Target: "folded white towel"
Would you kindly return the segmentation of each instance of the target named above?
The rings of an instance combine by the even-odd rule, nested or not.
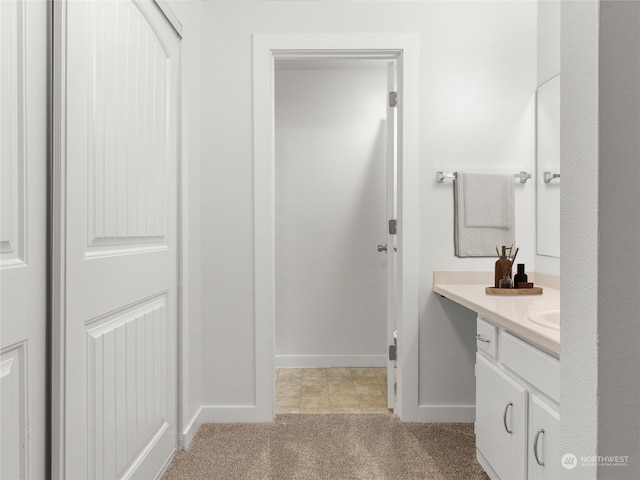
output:
[[[514,196],[514,180],[512,175],[472,174],[458,172],[454,187],[455,245],[455,254],[460,257],[479,256],[495,256],[495,247],[502,245],[510,245],[515,243]]]
[[[457,177],[461,179],[464,186],[462,190],[464,197],[465,226],[473,228],[508,228],[512,226],[514,186],[513,176],[504,175],[464,173],[459,173]]]

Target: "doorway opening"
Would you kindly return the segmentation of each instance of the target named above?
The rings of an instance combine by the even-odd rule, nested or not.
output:
[[[395,243],[387,241],[387,248],[397,245],[397,265],[396,306],[398,350],[397,361],[398,367],[396,412],[402,422],[419,420],[418,395],[418,339],[419,299],[418,226],[419,222],[418,193],[418,180],[420,41],[419,34],[253,34],[254,166],[254,269],[255,407],[250,407],[252,421],[272,421],[276,412],[275,372],[276,320],[276,293],[275,150],[275,62],[282,59],[317,59],[324,58],[379,59],[396,60],[398,84],[397,199],[397,239]],[[384,249],[384,241],[379,245]]]
[[[304,58],[276,58],[274,92],[275,134],[275,345],[276,409],[277,413],[387,413],[395,407],[395,362],[388,359],[387,351],[396,329],[394,307],[396,236],[388,231],[388,220],[396,218],[395,159],[395,104],[389,100],[396,87],[396,56],[380,54],[377,58],[326,57]]]

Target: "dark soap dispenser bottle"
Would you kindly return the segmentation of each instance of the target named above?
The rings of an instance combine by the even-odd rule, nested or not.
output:
[[[527,283],[528,281],[528,277],[525,272],[525,264],[517,264],[517,273],[514,277],[514,288],[518,288],[519,283]]]

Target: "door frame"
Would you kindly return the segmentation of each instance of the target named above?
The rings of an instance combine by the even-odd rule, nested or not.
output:
[[[398,397],[396,412],[402,421],[418,421],[418,360],[419,286],[418,266],[419,204],[418,158],[419,144],[420,38],[418,34],[253,34],[253,74],[254,206],[254,263],[255,421],[272,421],[275,415],[275,370],[274,365],[275,343],[275,163],[274,85],[275,60],[282,57],[311,58],[328,57],[353,58],[398,58],[398,88],[400,97],[398,151],[398,257],[400,289],[398,327]]]

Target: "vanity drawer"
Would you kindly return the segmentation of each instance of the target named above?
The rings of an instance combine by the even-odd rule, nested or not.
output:
[[[476,336],[477,350],[492,358],[496,359],[497,355],[497,328],[492,324],[479,317],[477,319],[477,332]]]
[[[502,364],[547,395],[557,403],[560,399],[560,366],[558,360],[523,341],[508,332],[501,331],[500,336],[500,356]]]

